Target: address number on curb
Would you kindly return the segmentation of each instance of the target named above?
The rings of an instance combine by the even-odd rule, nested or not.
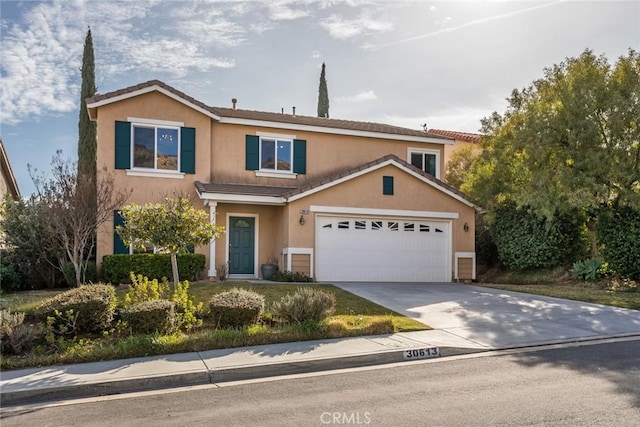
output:
[[[404,360],[414,360],[430,358],[435,357],[440,357],[439,347],[431,347],[429,348],[424,348],[407,350],[403,351]]]

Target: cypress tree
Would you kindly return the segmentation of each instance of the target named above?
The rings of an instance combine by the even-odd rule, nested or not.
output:
[[[96,123],[90,120],[88,115],[85,99],[94,96],[96,92],[95,81],[95,69],[94,52],[91,31],[89,27],[85,40],[81,73],[82,78],[80,98],[80,107],[78,127],[79,134],[78,147],[78,175],[86,179],[91,179],[94,183],[96,179],[96,158],[97,154]]]
[[[325,73],[325,63],[323,63],[320,78],[319,88],[318,107],[318,117],[329,117],[329,101],[327,83]]]

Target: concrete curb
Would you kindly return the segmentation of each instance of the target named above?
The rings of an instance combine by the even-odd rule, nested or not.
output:
[[[56,387],[42,387],[4,392],[0,391],[1,407],[38,403],[84,397],[93,397],[163,389],[168,388],[192,386],[297,374],[389,364],[403,362],[403,350],[392,349],[388,350],[345,356],[331,357],[285,362],[208,369],[203,361],[203,370],[173,374],[131,377],[126,379],[107,381],[99,381],[94,383],[61,385]],[[440,357],[444,357],[488,351],[490,349],[481,349],[446,347],[440,347]]]

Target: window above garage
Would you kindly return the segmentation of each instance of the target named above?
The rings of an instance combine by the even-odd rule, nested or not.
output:
[[[436,150],[413,148],[408,148],[408,163],[409,163],[425,172],[430,174],[436,178],[440,179],[440,151]]]

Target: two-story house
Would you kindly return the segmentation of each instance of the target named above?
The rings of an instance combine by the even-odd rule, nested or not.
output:
[[[281,269],[299,271],[322,281],[429,281],[448,282],[455,278],[470,279],[475,275],[474,226],[475,207],[462,194],[438,180],[444,167],[444,148],[455,140],[421,131],[380,124],[237,109],[235,99],[232,108],[211,107],[157,80],[144,83],[87,99],[89,117],[97,122],[97,160],[99,168],[105,165],[115,173],[116,184],[134,189],[130,200],[137,203],[157,201],[175,192],[191,194],[210,214],[211,220],[226,227],[226,235],[206,247],[195,248],[206,256],[209,276],[215,277],[217,266],[227,264],[230,278],[259,278],[261,264],[272,258],[277,258]],[[115,213],[113,222],[99,229],[98,260],[107,254],[130,252],[113,230],[120,217]]]

